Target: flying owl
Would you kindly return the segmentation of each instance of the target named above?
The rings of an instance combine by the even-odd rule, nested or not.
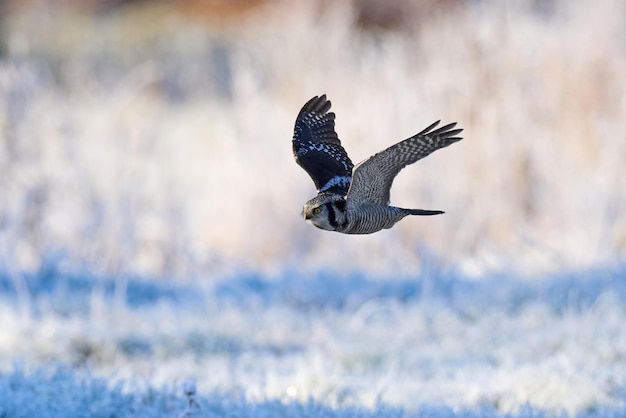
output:
[[[292,144],[295,160],[311,177],[318,192],[317,196],[306,202],[303,209],[304,219],[320,229],[350,234],[369,234],[389,228],[408,215],[435,215],[445,213],[437,210],[405,209],[389,205],[391,187],[394,179],[400,170],[439,149],[461,140],[458,135],[463,129],[454,129],[456,122],[434,130],[440,122],[435,122],[419,133],[372,156],[355,166],[349,158],[334,129],[335,114],[329,111],[331,104],[324,95],[314,97],[303,106],[296,120]]]

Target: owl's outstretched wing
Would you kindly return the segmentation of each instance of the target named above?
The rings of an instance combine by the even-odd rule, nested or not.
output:
[[[347,196],[347,205],[369,203],[384,205],[388,204],[390,199],[390,189],[394,179],[401,169],[427,156],[438,149],[445,147],[462,139],[456,136],[463,129],[453,129],[457,123],[452,123],[433,131],[440,121],[437,121],[419,133],[384,150],[359,163],[353,171],[353,178]]]
[[[329,192],[343,195],[347,193],[351,180],[353,164],[342,145],[334,129],[335,114],[327,111],[331,108],[331,102],[326,99],[326,95],[314,97],[303,106],[296,120],[292,144],[294,156],[297,162],[309,175],[312,179],[318,192]]]

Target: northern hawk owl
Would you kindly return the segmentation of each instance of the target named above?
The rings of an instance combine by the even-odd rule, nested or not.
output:
[[[321,229],[349,234],[368,234],[389,228],[408,215],[435,215],[445,213],[441,211],[414,209],[405,209],[389,205],[390,191],[393,181],[400,170],[439,149],[463,139],[457,136],[463,129],[453,129],[457,123],[449,124],[433,131],[440,121],[435,122],[419,133],[388,148],[372,156],[355,166],[349,158],[334,129],[335,114],[329,111],[331,104],[324,95],[314,97],[303,106],[296,120],[292,145],[296,162],[310,175],[318,192],[317,196],[306,202],[303,209],[304,219]]]

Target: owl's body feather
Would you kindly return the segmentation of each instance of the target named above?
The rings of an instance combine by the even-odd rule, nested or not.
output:
[[[335,113],[328,112],[332,104],[323,95],[314,97],[303,106],[296,121],[292,146],[296,161],[311,177],[318,191],[318,195],[304,204],[303,214],[306,220],[321,229],[351,234],[368,234],[389,228],[408,215],[436,215],[444,212],[418,209],[405,209],[389,205],[390,191],[393,181],[400,170],[437,150],[463,139],[455,136],[463,129],[454,129],[456,122],[434,130],[440,121],[434,123],[419,133],[374,155],[354,166],[342,145],[334,129]]]

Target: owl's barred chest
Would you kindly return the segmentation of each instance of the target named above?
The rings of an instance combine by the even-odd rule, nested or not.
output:
[[[337,231],[348,234],[370,234],[381,230],[390,228],[404,216],[400,216],[396,208],[391,206],[371,205],[362,205],[355,208],[351,208],[345,211],[345,223],[343,227],[339,226]]]

